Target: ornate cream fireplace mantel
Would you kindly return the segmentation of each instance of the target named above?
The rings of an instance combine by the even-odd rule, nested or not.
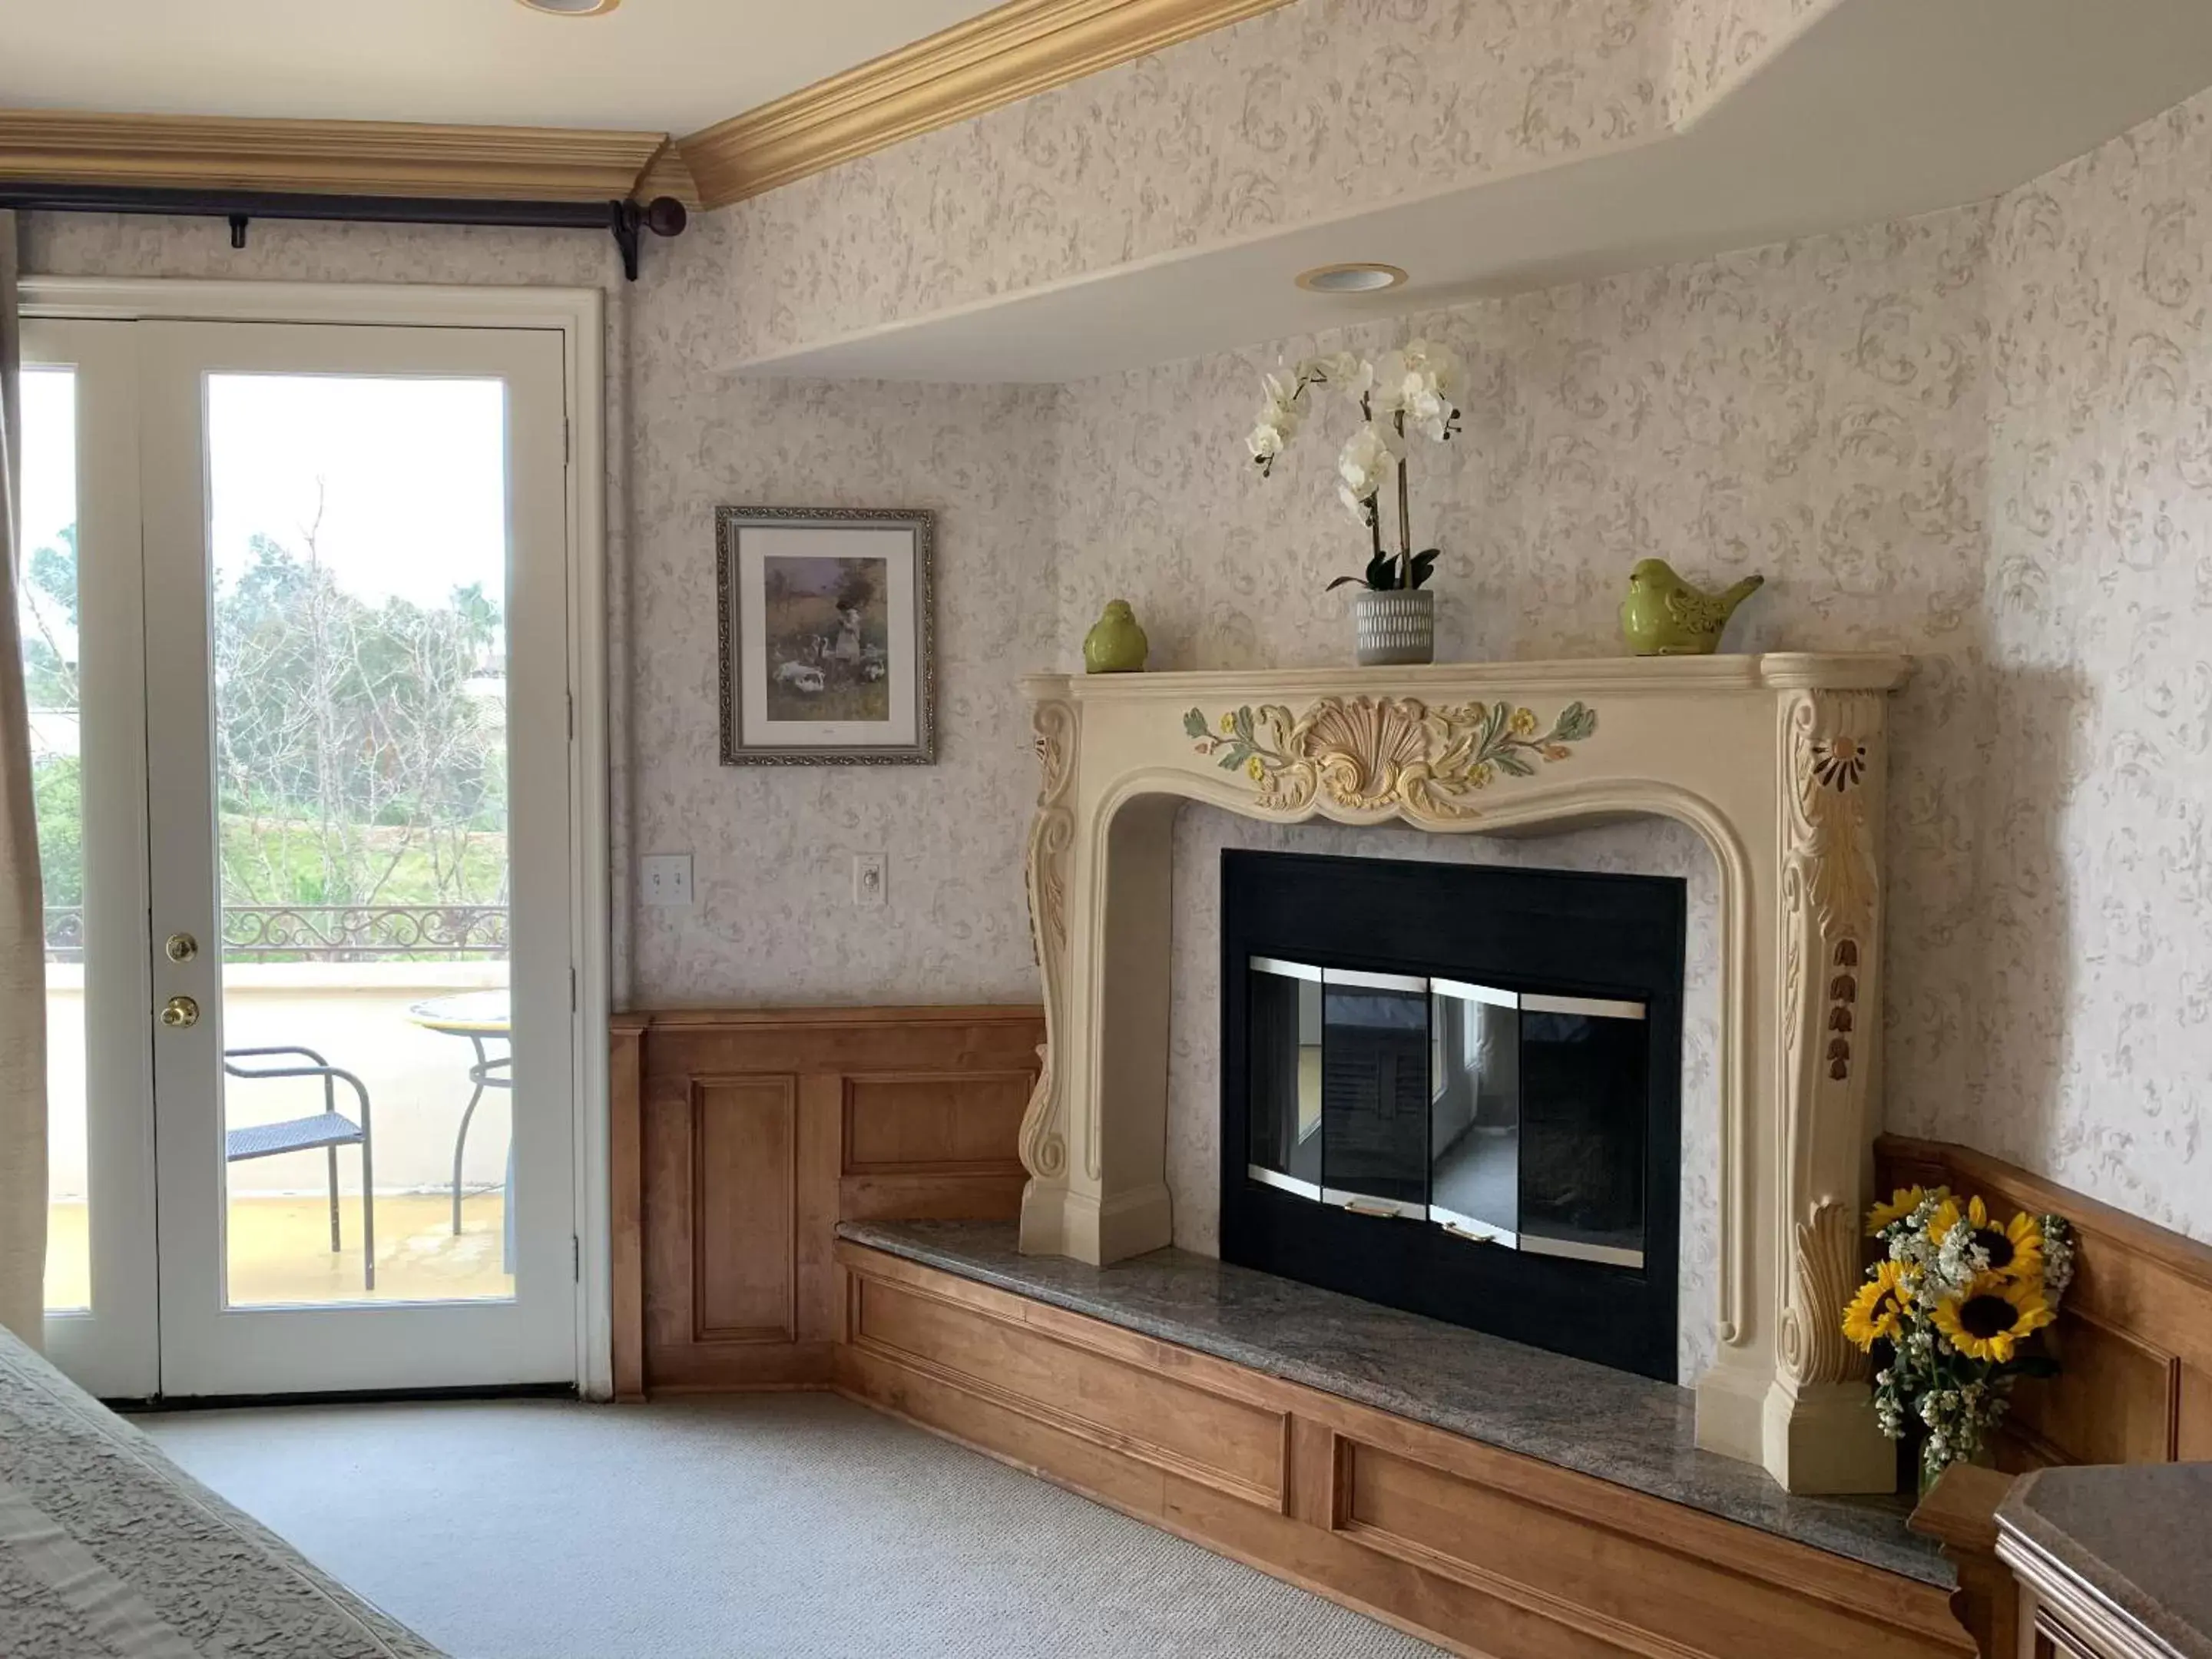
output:
[[[1721,903],[1719,1358],[1697,1385],[1699,1444],[1764,1466],[1791,1492],[1892,1491],[1894,1453],[1876,1431],[1859,1357],[1840,1335],[1838,1308],[1859,1275],[1859,1230],[1879,1115],[1882,825],[1887,698],[1911,666],[1893,656],[1770,654],[1329,670],[1030,677],[1025,682],[1043,775],[1027,874],[1049,1037],[1042,1076],[1023,1125],[1023,1249],[1104,1263],[1165,1245],[1172,1238],[1165,1165],[1175,811],[1191,800],[1265,821],[1410,825],[1435,832],[1531,832],[1648,814],[1679,819],[1702,836],[1717,861]]]

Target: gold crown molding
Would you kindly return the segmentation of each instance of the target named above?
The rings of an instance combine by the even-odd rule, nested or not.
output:
[[[697,205],[665,134],[653,132],[339,121],[132,115],[0,109],[0,179],[52,183],[519,200],[600,200],[629,197],[643,185]]]
[[[640,202],[650,202],[663,197],[673,198],[692,210],[704,206],[689,167],[676,143],[664,138],[659,151],[639,175],[635,185],[628,193]]]
[[[1011,0],[989,12],[678,141],[707,207],[722,206],[1270,10],[1286,0]]]

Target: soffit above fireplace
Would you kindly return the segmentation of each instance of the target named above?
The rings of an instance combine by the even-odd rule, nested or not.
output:
[[[1528,832],[1643,813],[1684,821],[1711,848],[1720,876],[1722,1147],[1718,1306],[1683,1314],[1715,1322],[1721,1359],[1698,1385],[1701,1443],[1763,1465],[1794,1491],[1890,1490],[1892,1449],[1875,1431],[1856,1354],[1841,1339],[1835,1312],[1858,1273],[1856,1229],[1878,1103],[1882,806],[1888,693],[1911,672],[1901,656],[1773,655],[1084,677],[1041,674],[1025,681],[1043,771],[1028,873],[1050,1038],[1044,1073],[1024,1126],[1024,1249],[1104,1262],[1167,1244],[1171,1237],[1164,1170],[1173,816],[1187,800],[1272,822],[1394,823],[1442,833]]]

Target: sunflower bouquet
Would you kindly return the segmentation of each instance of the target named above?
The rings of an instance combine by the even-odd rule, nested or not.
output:
[[[1870,1210],[1866,1230],[1886,1250],[1843,1313],[1843,1331],[1861,1349],[1879,1353],[1874,1390],[1879,1426],[1893,1440],[1921,1434],[1920,1481],[1923,1491],[1949,1463],[1975,1459],[2008,1409],[2016,1377],[2055,1374],[2056,1361],[2025,1348],[2035,1333],[2051,1323],[2074,1270],[2071,1229],[2057,1216],[2021,1213],[2000,1224],[1978,1195],[1962,1199],[1945,1188],[1901,1189]]]

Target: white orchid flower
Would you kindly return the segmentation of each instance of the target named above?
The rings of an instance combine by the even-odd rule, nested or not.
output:
[[[1387,354],[1374,365],[1375,384],[1371,406],[1377,413],[1402,414],[1412,430],[1433,441],[1443,441],[1449,436],[1466,373],[1459,359],[1449,348],[1416,338],[1401,349]]]
[[[1340,494],[1348,504],[1364,502],[1376,495],[1398,460],[1393,436],[1372,422],[1364,423],[1347,441],[1340,455],[1338,467],[1341,485]],[[1365,521],[1364,510],[1354,504],[1353,509]]]
[[[1355,401],[1366,393],[1372,384],[1372,367],[1347,350],[1310,358],[1302,364],[1300,373],[1308,380],[1326,384],[1332,389]]]
[[[1423,377],[1427,389],[1455,403],[1464,386],[1465,373],[1461,359],[1448,346],[1418,339],[1409,342],[1402,353],[1409,370]]]
[[[1391,351],[1375,360],[1370,368],[1372,384],[1370,407],[1376,414],[1394,414],[1404,407],[1410,365],[1402,351]]]
[[[1281,452],[1289,436],[1280,426],[1273,423],[1263,418],[1248,435],[1248,447],[1254,460],[1264,464],[1272,462]]]

